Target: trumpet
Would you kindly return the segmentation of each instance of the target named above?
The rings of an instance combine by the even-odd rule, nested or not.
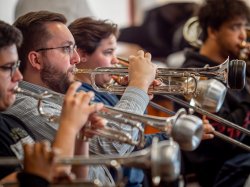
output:
[[[154,185],[158,185],[161,180],[168,181],[168,182],[176,180],[179,176],[181,167],[180,150],[179,145],[174,141],[172,139],[158,142],[157,138],[154,138],[151,147],[135,152],[131,153],[130,155],[122,156],[109,155],[108,157],[102,156],[92,156],[91,158],[87,158],[83,156],[76,156],[73,158],[63,157],[55,159],[55,163],[59,165],[103,165],[110,166],[116,169],[117,177],[116,184],[121,184],[122,182],[123,175],[121,170],[121,166],[129,167],[133,167],[145,169],[150,169],[152,176],[152,181]],[[23,162],[23,160],[19,160],[15,158],[9,157],[0,158],[0,166],[7,165],[17,165]]]
[[[145,143],[144,136],[144,130],[140,123],[152,126],[169,135],[177,142],[178,142],[183,150],[193,150],[197,148],[201,140],[202,135],[203,131],[202,120],[194,115],[187,115],[186,109],[180,109],[174,116],[168,117],[159,117],[147,115],[143,115],[137,114],[123,110],[108,106],[105,106],[104,109],[97,113],[100,116],[107,119],[110,122],[115,122],[119,124],[118,129],[114,129],[110,127],[106,127],[101,129],[94,130],[87,126],[85,127],[85,131],[110,139],[124,143],[140,147],[143,147]],[[28,91],[17,87],[15,90],[16,93],[27,95],[37,99],[38,103],[37,108],[40,115],[46,118],[50,121],[59,122],[60,114],[51,114],[50,112],[46,112],[43,106],[44,102],[49,99],[52,101],[60,101],[59,103],[63,102],[64,95],[58,93],[52,92],[47,92],[39,94]],[[137,128],[139,135],[139,139],[134,141],[130,134],[124,132],[119,129],[120,125],[124,125],[125,124],[131,126],[131,128]]]
[[[156,73],[156,77],[162,84],[159,86],[150,87],[148,91],[149,93],[158,94],[174,94],[193,95],[198,94],[197,82],[201,79],[210,79],[212,78],[220,81],[225,84],[228,88],[235,89],[241,89],[245,86],[245,81],[246,65],[244,61],[240,60],[231,60],[227,59],[221,64],[217,66],[212,67],[196,68],[158,68]],[[99,67],[95,69],[79,69],[75,67],[73,71],[74,74],[90,74],[91,78],[91,83],[94,89],[101,92],[108,92],[116,94],[122,94],[126,87],[119,84],[114,84],[113,82],[110,84],[98,86],[95,81],[96,75],[105,74],[117,76],[128,76],[128,67]]]

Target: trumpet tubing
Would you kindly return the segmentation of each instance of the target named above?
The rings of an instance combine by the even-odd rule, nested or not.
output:
[[[122,175],[121,166],[129,167],[133,167],[145,169],[151,169],[152,177],[152,181],[156,186],[161,180],[172,181],[176,180],[180,174],[180,152],[179,145],[171,139],[159,142],[157,139],[153,139],[151,147],[135,152],[131,153],[130,155],[124,156],[117,156],[113,155],[105,156],[106,155],[100,156],[91,156],[91,158],[87,158],[83,156],[76,156],[73,158],[63,157],[55,159],[55,163],[59,165],[104,165],[114,167],[118,173],[119,177],[117,181],[119,183],[122,179]],[[6,157],[4,158],[0,158],[0,166],[18,165],[23,162],[23,160],[19,160],[15,158],[11,157]]]
[[[109,122],[113,122],[118,123],[114,128],[108,127],[101,129],[96,129],[94,130],[86,124],[85,128],[85,132],[91,133],[120,142],[129,144],[134,146],[143,147],[145,143],[144,136],[144,129],[141,125],[142,123],[148,125],[152,126],[169,135],[180,144],[181,148],[185,150],[193,150],[197,148],[201,140],[203,127],[201,119],[191,115],[187,115],[185,109],[180,109],[174,116],[168,117],[159,117],[147,115],[143,115],[137,114],[120,109],[108,106],[104,106],[104,109],[96,113],[100,116],[107,119]],[[46,112],[46,110],[44,107],[44,102],[49,99],[52,101],[58,101],[59,100],[61,104],[64,97],[62,94],[51,92],[52,93],[46,92],[41,94],[37,94],[20,88],[16,88],[14,92],[19,93],[36,98],[38,102],[37,108],[40,115],[46,118],[51,121],[55,122],[59,122],[60,114],[54,114],[50,112]],[[126,125],[134,129],[138,129],[138,139],[134,141],[130,134],[130,133],[122,131],[120,126]]]
[[[224,83],[228,87],[232,89],[241,89],[244,87],[245,83],[246,65],[244,61],[240,60],[231,60],[227,59],[221,64],[217,66],[212,67],[196,68],[158,68],[156,74],[155,78],[161,81],[161,84],[158,86],[150,87],[148,91],[154,94],[181,94],[185,95],[192,94],[198,94],[197,87],[197,82],[201,79],[215,79],[220,81]],[[78,74],[82,73],[86,74],[90,74],[92,86],[98,91],[104,92],[108,92],[116,94],[122,94],[127,87],[113,82],[109,84],[100,86],[96,84],[96,75],[105,74],[112,76],[128,76],[128,67],[100,67],[95,69],[74,69],[74,74]]]

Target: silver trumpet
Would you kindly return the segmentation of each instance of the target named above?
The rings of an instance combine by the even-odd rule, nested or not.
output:
[[[116,169],[117,173],[117,177],[116,184],[123,184],[123,176],[121,166],[129,167],[133,167],[145,169],[150,169],[152,176],[152,181],[154,185],[158,185],[161,180],[169,182],[175,180],[179,177],[180,173],[181,165],[180,152],[179,145],[174,141],[172,139],[164,141],[158,142],[157,138],[154,138],[151,147],[135,152],[131,153],[130,155],[122,156],[111,155],[107,156],[91,156],[91,158],[87,158],[83,156],[76,156],[73,158],[62,157],[55,160],[55,163],[59,165],[103,165],[110,166]],[[23,162],[23,160],[19,160],[15,158],[9,157],[0,158],[0,166],[7,165],[17,165]]]
[[[107,138],[139,147],[143,147],[145,143],[144,138],[144,130],[141,123],[154,127],[167,134],[171,136],[175,141],[179,143],[181,148],[184,150],[193,150],[197,148],[201,140],[203,129],[202,120],[194,115],[187,115],[186,109],[180,109],[174,116],[168,117],[159,117],[147,115],[143,115],[137,114],[108,106],[105,106],[104,109],[97,113],[100,116],[106,119],[110,122],[115,122],[120,125],[116,129],[107,127],[100,129],[96,129],[94,130],[87,126],[86,127],[85,131]],[[39,114],[49,120],[54,122],[58,122],[61,114],[54,114],[45,111],[44,104],[46,100],[51,99],[51,101],[60,101],[59,103],[63,102],[64,95],[53,92],[46,92],[39,94],[34,93],[27,90],[24,90],[18,87],[15,90],[16,93],[27,95],[37,99],[38,101],[38,106],[37,106]],[[123,124],[129,125],[133,128],[137,128],[139,133],[139,139],[135,141],[128,132],[127,134],[118,128]]]
[[[244,61],[240,60],[231,60],[227,59],[221,64],[217,66],[212,67],[196,68],[157,68],[156,79],[162,83],[158,86],[150,87],[148,91],[149,93],[158,94],[181,94],[185,95],[194,94],[198,94],[198,89],[197,85],[199,80],[210,79],[215,79],[220,81],[225,84],[228,88],[235,89],[241,89],[244,87],[245,83],[246,65]],[[91,78],[91,83],[94,88],[98,91],[105,92],[109,92],[117,94],[122,94],[126,87],[122,85],[118,84],[113,81],[109,84],[100,86],[96,85],[95,80],[97,75],[104,74],[121,77],[128,76],[128,67],[99,67],[95,69],[82,69],[74,68],[74,74],[90,74]],[[122,59],[126,62],[127,60]]]

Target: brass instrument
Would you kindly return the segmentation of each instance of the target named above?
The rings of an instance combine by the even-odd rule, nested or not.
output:
[[[227,59],[221,64],[217,66],[212,67],[196,68],[158,68],[156,74],[156,79],[161,80],[161,85],[149,88],[148,92],[154,94],[181,94],[185,95],[194,94],[198,94],[197,85],[198,80],[203,79],[215,79],[220,81],[225,84],[228,88],[235,89],[242,89],[245,84],[245,79],[246,65],[244,61],[240,60],[231,60]],[[126,87],[121,85],[112,83],[110,84],[100,86],[96,85],[95,80],[96,75],[105,74],[119,76],[128,76],[128,67],[99,67],[95,69],[82,69],[74,68],[74,74],[79,74],[81,73],[86,74],[90,74],[91,78],[91,83],[94,89],[101,92],[108,92],[116,94],[122,94]]]
[[[194,106],[176,97],[169,95],[163,95],[162,97],[169,99],[181,105],[194,110],[196,112],[202,115],[206,115],[207,116],[211,119],[229,127],[233,128],[249,136],[250,136],[250,132],[249,130],[235,124],[218,116],[207,111],[195,105]],[[250,147],[249,146],[238,141],[219,132],[215,131],[214,134],[217,137],[222,139],[239,147],[247,151],[250,151]],[[158,105],[159,104],[154,103],[152,106],[156,108],[165,112],[168,112],[168,110],[164,110],[164,108],[163,107]],[[171,114],[173,115],[174,113],[172,112]],[[161,109],[163,108],[163,110]]]
[[[115,108],[109,106],[105,106],[104,109],[97,113],[100,116],[106,118],[110,122],[115,122],[119,124],[119,125],[118,129],[107,127],[100,129],[93,130],[87,126],[85,130],[86,132],[90,132],[100,136],[132,145],[140,147],[144,147],[144,130],[141,125],[141,123],[152,126],[169,135],[172,136],[175,141],[179,143],[181,148],[185,150],[193,150],[197,148],[201,140],[202,135],[203,131],[202,120],[194,115],[187,115],[185,110],[181,109],[173,116],[167,118],[165,117],[158,117],[147,115],[142,115]],[[39,94],[34,93],[20,88],[16,88],[15,91],[17,93],[26,95],[38,99],[38,111],[40,115],[45,117],[49,120],[55,122],[59,121],[60,114],[52,114],[49,112],[45,112],[44,104],[49,98],[51,101],[58,102],[59,100],[62,106],[64,95],[58,93],[52,92],[51,93],[47,92]],[[135,128],[138,129],[139,135],[139,139],[135,141],[128,132],[126,133],[119,129],[120,126],[125,124],[131,126],[131,128]]]
[[[198,19],[199,18],[195,16],[190,18],[189,18],[186,22],[183,27],[183,36],[186,41],[192,46],[196,48],[200,48],[203,42],[202,41],[200,38],[202,31],[199,25]]]
[[[180,173],[181,165],[180,152],[179,145],[171,139],[169,140],[158,142],[157,138],[153,140],[151,147],[135,152],[125,156],[115,155],[91,156],[91,158],[87,158],[83,156],[76,156],[73,158],[62,157],[55,160],[55,163],[59,165],[103,165],[110,166],[116,169],[117,173],[117,177],[116,184],[121,184],[122,182],[123,174],[122,176],[121,166],[129,167],[133,167],[145,169],[150,169],[152,176],[152,181],[154,185],[158,185],[161,180],[168,181],[174,181],[179,177]],[[0,166],[7,165],[17,165],[24,162],[15,158],[9,157],[4,157],[0,159]]]

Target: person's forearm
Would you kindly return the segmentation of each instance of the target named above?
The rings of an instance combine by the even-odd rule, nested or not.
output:
[[[82,155],[86,156],[87,159],[89,156],[89,144],[88,142],[81,139],[82,138],[77,138],[79,139],[76,139],[75,146],[75,155]],[[77,178],[86,179],[87,179],[88,175],[89,167],[87,166],[73,166],[72,170],[74,174],[75,174]]]
[[[149,98],[146,92],[137,88],[131,87],[127,87],[127,88],[122,97],[115,107],[116,108],[128,111],[139,114],[143,114],[146,108],[149,101]],[[122,143],[121,143],[117,141],[111,140],[98,136],[91,139],[90,146],[90,152],[96,154],[115,154],[124,155],[124,154],[132,152],[134,148],[135,147],[128,144]],[[134,128],[131,128],[131,126],[122,124],[122,126],[118,123],[111,122],[113,123],[109,123],[109,127],[116,129],[119,127],[120,131],[125,132],[131,134],[132,138],[134,141],[138,139],[138,129]]]
[[[57,132],[53,145],[53,148],[58,148],[60,151],[60,156],[73,157],[75,149],[75,140],[77,132],[72,128],[70,128],[70,123],[68,123],[64,122],[66,123],[61,123],[58,131]],[[60,169],[67,170],[69,173],[71,169],[71,167],[69,166],[60,166],[60,167],[56,169],[62,170]]]
[[[19,172],[14,172],[5,177],[0,180],[1,183],[14,182],[18,181],[17,180],[17,173]]]

